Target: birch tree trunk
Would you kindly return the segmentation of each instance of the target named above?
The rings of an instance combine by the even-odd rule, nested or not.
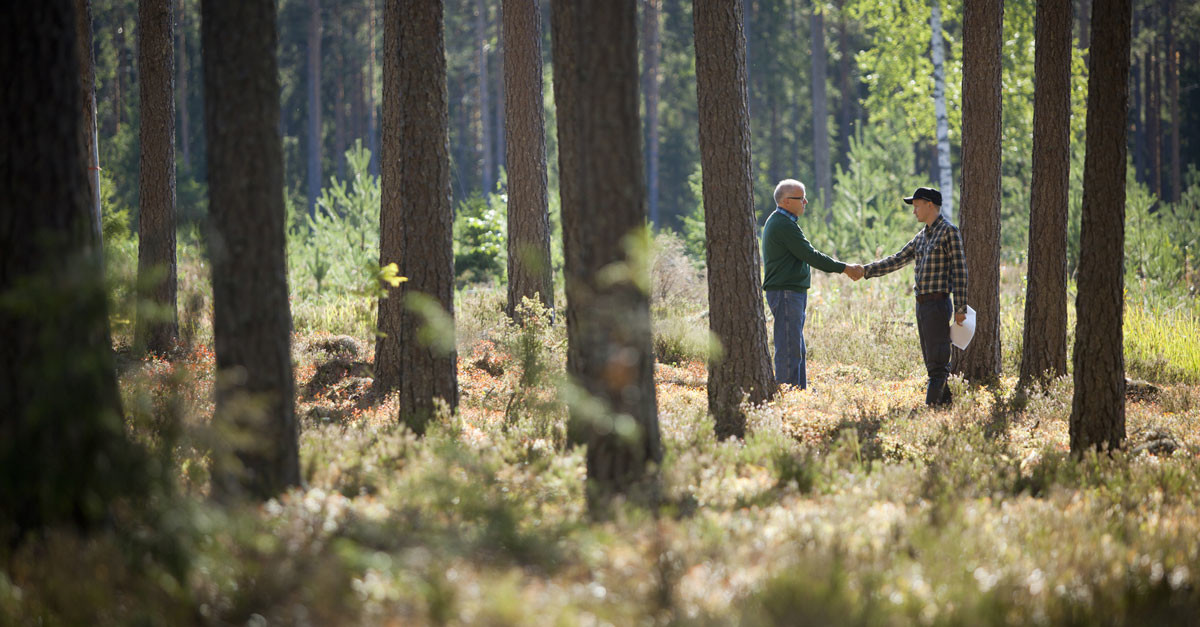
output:
[[[945,95],[944,42],[941,20],[940,0],[933,0],[931,19],[931,46],[934,69],[934,97],[937,143],[937,159],[940,189],[942,196],[941,214],[948,220],[953,221],[953,204],[954,192],[948,120]]]

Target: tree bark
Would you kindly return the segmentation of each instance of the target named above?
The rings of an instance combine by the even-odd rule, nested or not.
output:
[[[933,0],[931,18],[931,45],[934,70],[934,93],[937,145],[937,167],[942,197],[941,213],[948,220],[953,220],[953,177],[951,161],[951,150],[949,138],[949,125],[946,107],[944,60],[945,56],[940,7],[940,0]]]
[[[0,71],[5,87],[0,92],[0,179],[0,341],[0,512],[0,546],[11,547],[25,532],[63,523],[86,529],[102,524],[113,506],[138,497],[146,474],[140,450],[126,439],[109,333],[104,279],[92,227],[84,134],[80,131],[82,104],[74,2],[70,0],[46,0],[32,3],[0,2]]]
[[[496,178],[492,145],[491,122],[490,118],[491,112],[488,73],[488,44],[486,23],[487,15],[487,7],[486,0],[477,0],[475,12],[475,31],[477,47],[477,79],[479,134],[482,173],[481,178],[482,192],[485,198],[489,194],[494,192]]]
[[[552,5],[554,94],[557,105],[561,199],[564,240],[568,345],[567,368],[570,378],[605,408],[592,414],[585,409],[591,403],[573,405],[570,438],[587,444],[586,461],[592,506],[603,503],[607,494],[630,491],[646,477],[650,464],[660,462],[662,454],[656,406],[648,297],[636,275],[602,280],[617,273],[603,270],[626,264],[627,274],[636,274],[638,265],[623,254],[629,237],[635,236],[646,220],[645,191],[639,137],[636,8],[633,0],[579,3],[557,0]]]
[[[1067,292],[1066,264],[1070,154],[1070,73],[1072,16],[1070,3],[1060,0],[1038,0],[1035,21],[1035,75],[1032,183],[1029,225],[1029,253],[1022,353],[1019,382],[1022,387],[1066,374]]]
[[[190,67],[187,61],[187,26],[186,17],[187,13],[186,0],[178,0],[178,13],[176,17],[178,26],[177,58],[178,65],[176,69],[178,93],[176,100],[179,117],[179,146],[181,159],[185,172],[191,169],[191,153],[190,130],[189,126],[190,116],[188,96],[188,82]]]
[[[388,295],[379,301],[378,326],[383,335],[377,340],[375,392],[380,396],[399,389],[399,418],[420,435],[435,414],[435,399],[440,399],[453,411],[458,401],[456,354],[453,346],[438,346],[420,330],[426,325],[420,303],[434,304],[453,317],[454,275],[449,165],[446,66],[443,38],[443,6],[441,0],[386,0],[384,12],[384,46],[383,151],[380,266],[395,262],[407,282],[387,289]]]
[[[660,97],[661,73],[659,58],[661,50],[660,24],[661,0],[643,0],[643,58],[644,64],[643,89],[645,116],[645,143],[647,192],[650,223],[656,228],[661,227],[661,221],[658,198],[659,182],[659,121],[658,110]]]
[[[542,31],[537,0],[504,0],[502,9],[504,38],[507,46],[504,57],[504,72],[509,102],[505,108],[508,168],[508,283],[506,312],[513,317],[523,298],[538,300],[548,309],[553,310],[554,300],[550,245],[551,232],[549,223],[541,45]]]
[[[310,215],[315,215],[317,203],[321,193],[322,178],[321,63],[321,36],[322,26],[320,0],[308,0],[309,18],[307,36],[307,86],[308,90],[307,163],[307,176],[308,208]]]
[[[723,355],[710,356],[708,388],[709,411],[714,417],[717,438],[745,437],[745,416],[740,407],[744,395],[750,403],[760,404],[774,396],[776,389],[767,342],[760,273],[761,269],[752,188],[750,124],[748,110],[741,0],[697,0],[693,9],[695,41],[699,135],[702,164],[711,330],[721,342]]]
[[[503,0],[500,0],[497,10],[497,51],[493,58],[499,58],[500,69],[494,72],[495,105],[492,109],[493,119],[492,128],[494,140],[495,170],[497,179],[499,179],[501,170],[507,172],[507,144],[505,140],[506,93],[505,74],[503,67],[506,52],[503,24]]]
[[[370,171],[373,176],[380,176],[380,157],[379,134],[377,114],[377,101],[375,95],[376,25],[376,0],[369,0],[368,36],[369,42],[368,70],[366,79],[367,87],[367,101],[368,119],[367,144],[371,154]]]
[[[91,202],[89,203],[93,238],[97,244],[97,251],[102,250],[103,241],[100,194],[97,115],[95,88],[95,67],[93,49],[91,0],[74,0],[76,41],[79,58],[80,110],[81,116],[80,132],[83,138],[87,159],[87,175]]]
[[[1003,0],[980,0],[965,3],[963,20],[963,133],[961,227],[970,275],[969,301],[977,312],[977,326],[973,341],[961,355],[955,368],[969,380],[982,382],[996,380],[1001,370],[999,291],[1001,168],[1001,57]]]
[[[1092,51],[1089,66],[1086,148],[1081,223],[1081,248],[1078,281],[1076,342],[1073,357],[1075,388],[1069,426],[1071,452],[1077,456],[1090,449],[1113,449],[1121,447],[1125,439],[1125,383],[1123,353],[1123,272],[1126,141],[1125,127],[1130,43],[1130,0],[1094,0],[1092,22],[1096,41],[1106,42]]]
[[[1167,135],[1167,168],[1168,178],[1167,199],[1175,204],[1180,201],[1182,192],[1182,169],[1180,147],[1181,121],[1179,104],[1180,96],[1179,73],[1179,51],[1174,32],[1177,15],[1175,0],[1166,0],[1167,21],[1165,26],[1166,66],[1166,89],[1171,120],[1170,131]]]
[[[828,216],[832,215],[830,208],[832,196],[832,174],[830,160],[826,81],[827,81],[827,66],[824,27],[824,17],[819,2],[814,2],[810,22],[810,28],[812,47],[812,92],[813,114],[813,154],[815,175],[821,211]]]
[[[211,232],[209,241],[213,291],[213,329],[217,372],[215,421],[246,436],[235,452],[239,465],[221,456],[214,457],[213,494],[224,500],[245,495],[264,500],[299,482],[298,428],[294,413],[294,383],[290,348],[291,320],[286,273],[282,146],[279,131],[279,94],[275,0],[202,0],[201,34],[204,65],[204,101]]]
[[[173,74],[173,28],[170,0],[139,0],[138,38],[141,116],[140,134],[138,283],[146,290],[145,299],[154,307],[138,307],[134,342],[151,353],[164,354],[171,350],[178,338],[178,324],[176,294],[176,182],[174,140],[175,122]]]
[[[331,10],[334,29],[333,40],[334,60],[334,151],[335,171],[339,179],[346,180],[346,168],[345,153],[347,145],[346,132],[346,102],[345,95],[346,61],[344,53],[345,44],[343,40],[342,17],[338,6],[334,5]]]
[[[1160,76],[1162,63],[1157,36],[1158,23],[1160,19],[1155,10],[1150,8],[1151,22],[1149,26],[1153,38],[1147,58],[1146,108],[1147,122],[1147,150],[1150,191],[1157,197],[1162,197],[1162,121],[1161,117],[1162,97]]]
[[[848,18],[842,13],[839,24],[839,47],[841,54],[839,62],[839,76],[840,80],[839,93],[838,151],[838,161],[844,166],[848,164],[850,149],[850,139],[854,134],[857,118],[857,95],[853,78],[854,68],[852,61],[854,53],[852,49],[847,24]],[[947,190],[943,189],[943,197],[948,197]],[[841,11],[842,0],[838,0]]]

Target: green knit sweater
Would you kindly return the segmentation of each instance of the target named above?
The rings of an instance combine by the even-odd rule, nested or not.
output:
[[[807,239],[797,223],[797,217],[781,209],[777,209],[767,220],[763,228],[762,245],[765,270],[763,290],[774,290],[807,291],[811,284],[810,266],[829,273],[841,273],[847,265],[816,250]]]

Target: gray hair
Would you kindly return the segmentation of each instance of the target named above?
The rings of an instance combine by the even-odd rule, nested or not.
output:
[[[774,191],[774,198],[776,205],[780,204],[783,197],[787,194],[790,189],[798,187],[805,190],[804,184],[797,180],[793,179],[784,179],[778,183]]]

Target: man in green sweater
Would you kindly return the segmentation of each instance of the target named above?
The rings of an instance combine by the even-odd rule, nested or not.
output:
[[[796,180],[786,178],[775,187],[774,198],[777,208],[767,220],[763,228],[762,245],[765,270],[763,286],[767,301],[774,317],[775,375],[777,382],[794,385],[802,389],[807,388],[805,352],[806,348],[803,333],[807,296],[811,281],[810,266],[829,273],[844,273],[856,281],[862,277],[862,266],[844,263],[815,250],[798,224],[798,217],[804,214],[807,202],[805,185]]]

